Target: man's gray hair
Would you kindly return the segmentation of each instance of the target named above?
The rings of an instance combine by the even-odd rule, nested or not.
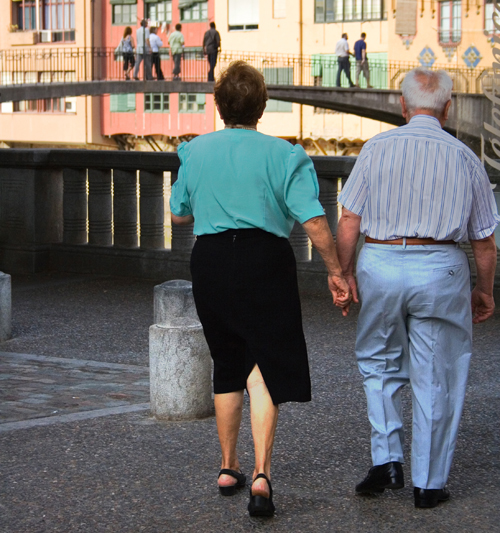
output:
[[[453,81],[444,70],[434,71],[419,67],[407,73],[402,84],[402,94],[409,113],[411,114],[417,109],[423,109],[431,111],[436,115],[440,115],[443,111],[446,104],[451,98],[451,94]]]

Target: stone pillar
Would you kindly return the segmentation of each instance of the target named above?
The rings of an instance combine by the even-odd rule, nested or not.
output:
[[[171,248],[172,252],[183,254],[190,254],[194,245],[195,239],[193,232],[193,224],[182,226],[172,224],[172,241]],[[174,184],[177,179],[177,172],[173,171],[171,173],[171,183]]]
[[[203,418],[213,414],[212,390],[212,362],[209,350],[197,315],[193,297],[191,281],[173,280],[156,286],[154,290],[154,316],[155,324],[150,329],[150,362],[151,408],[152,414],[158,418],[173,420]]]
[[[0,271],[0,341],[4,341],[11,338],[11,276]]]
[[[137,175],[136,171],[128,171],[116,169],[113,172],[113,191],[114,189],[113,204],[114,234],[114,246],[128,248],[138,248],[138,224]]]
[[[87,244],[87,229],[86,225],[87,215],[86,173],[86,169],[77,169],[65,168],[63,171],[64,190],[63,195],[63,217],[64,221],[63,240],[64,244]]]
[[[162,249],[165,247],[164,226],[164,204],[163,173],[161,172],[140,171],[140,226],[141,230],[140,247],[144,249]]]
[[[337,178],[328,179],[322,178],[318,179],[320,190],[319,199],[325,211],[326,217],[332,233],[335,236],[337,232],[338,220],[337,200],[338,194],[338,182]],[[319,253],[313,248],[312,253],[312,260],[316,262],[323,262],[323,261]]]
[[[197,320],[187,317],[171,318],[166,324],[151,326],[149,331],[151,412],[157,419],[174,420],[186,420],[211,416],[213,412],[213,404],[211,394],[211,362],[201,324]]]
[[[295,254],[296,261],[300,262],[309,261],[309,246],[307,234],[300,223],[296,221],[293,228],[289,238],[289,241]]]
[[[112,208],[111,185],[111,176],[109,170],[89,169],[88,172],[89,192],[88,203],[89,235],[88,244],[102,246],[112,246]]]
[[[167,323],[169,319],[176,317],[189,317],[198,320],[198,318],[192,292],[192,282],[183,280],[172,280],[154,287],[154,323],[158,325],[163,325]]]

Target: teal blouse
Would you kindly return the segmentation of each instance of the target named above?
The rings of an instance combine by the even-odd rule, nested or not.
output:
[[[319,189],[316,173],[311,160],[300,145],[292,145],[286,141],[250,130],[240,129],[226,129],[197,137],[188,143],[182,143],[177,150],[181,163],[177,180],[173,186],[170,203],[171,211],[176,216],[194,215],[194,235],[219,233],[231,229],[258,228],[288,239],[295,220],[302,223],[314,217],[324,215],[324,211],[318,199]]]

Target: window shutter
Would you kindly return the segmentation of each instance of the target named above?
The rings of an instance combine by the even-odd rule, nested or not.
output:
[[[417,0],[397,0],[396,19],[396,34],[401,35],[416,35],[417,7]]]

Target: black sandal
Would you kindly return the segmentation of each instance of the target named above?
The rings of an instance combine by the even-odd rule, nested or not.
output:
[[[228,486],[219,486],[220,493],[224,496],[231,496],[235,494],[237,489],[242,488],[246,485],[246,476],[242,473],[234,470],[228,469],[221,469],[218,478],[222,475],[229,475],[237,480],[236,484]]]
[[[275,511],[275,507],[272,501],[273,490],[270,481],[265,474],[259,473],[254,480],[254,481],[259,478],[263,478],[267,481],[269,488],[269,498],[261,495],[252,495],[252,490],[250,487],[250,501],[248,507],[248,509],[250,516],[255,516],[268,517],[273,516]]]

